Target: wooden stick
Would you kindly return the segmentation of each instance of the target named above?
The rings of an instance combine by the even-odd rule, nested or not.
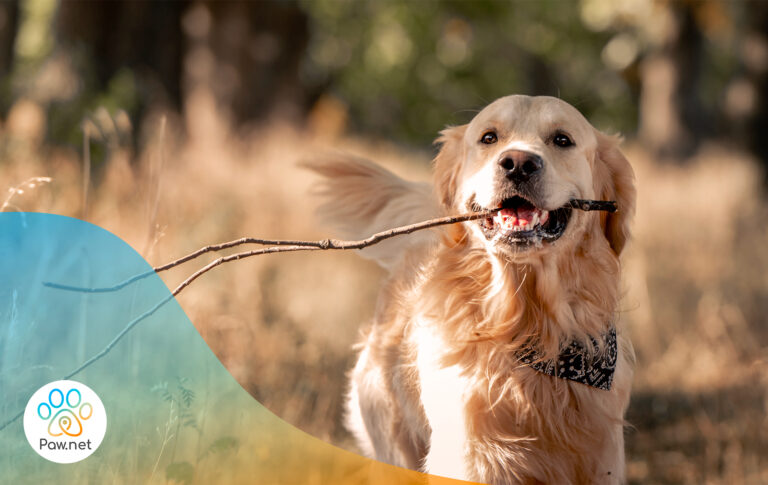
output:
[[[193,274],[172,293],[175,295],[202,274],[221,264],[257,255],[284,252],[326,250],[343,250],[362,249],[394,237],[434,227],[490,217],[500,209],[494,209],[434,219],[395,228],[380,232],[362,240],[348,240],[326,239],[313,241],[293,240],[276,240],[246,237],[218,244],[208,245],[180,258],[160,266],[155,267],[150,271],[133,276],[110,287],[97,287],[93,288],[74,286],[45,281],[44,286],[62,290],[90,293],[101,293],[117,291],[137,281],[157,273],[171,269],[209,252],[215,252],[246,244],[255,244],[272,246],[268,248],[238,253],[217,259]],[[617,208],[615,201],[606,201],[574,199],[569,202],[570,207],[585,211],[602,211],[615,212]]]
[[[272,246],[268,248],[238,253],[217,259],[193,274],[173,292],[174,296],[202,274],[221,264],[257,255],[284,252],[326,250],[343,250],[362,249],[394,237],[434,227],[490,217],[500,209],[494,209],[434,219],[395,228],[380,232],[362,240],[348,240],[326,239],[313,241],[293,240],[276,240],[250,237],[246,237],[222,243],[206,246],[178,259],[154,268],[150,271],[135,275],[112,286],[91,288],[68,285],[45,281],[44,286],[62,290],[90,293],[101,293],[117,291],[137,281],[157,273],[171,269],[209,252],[215,252],[246,244],[255,244]],[[615,212],[617,208],[615,201],[606,201],[574,199],[568,202],[570,207],[585,211],[602,211]]]
[[[170,269],[192,260],[206,253],[218,251],[246,244],[267,245],[271,247],[231,255],[217,259],[189,277],[194,280],[201,274],[223,263],[258,255],[282,252],[326,250],[343,250],[362,249],[394,237],[434,227],[490,217],[496,211],[481,211],[461,215],[439,218],[399,227],[380,232],[362,240],[348,240],[326,239],[314,241],[290,240],[276,240],[248,237],[203,247],[187,255],[163,265],[154,268],[150,271],[135,275],[113,286],[92,288],[67,285],[51,282],[43,282],[45,286],[61,290],[91,293],[101,293],[117,291],[130,284],[154,274]],[[182,284],[183,286],[174,291],[175,296],[187,284]]]
[[[612,213],[617,212],[618,208],[616,202],[614,201],[587,200],[583,199],[572,199],[569,203],[570,207],[585,211],[606,211]]]

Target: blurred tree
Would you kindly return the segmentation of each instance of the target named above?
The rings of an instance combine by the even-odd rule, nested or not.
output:
[[[764,164],[768,165],[768,106],[768,2],[760,1],[755,1],[750,3],[745,15],[745,22],[746,26],[739,51],[739,59],[742,72],[732,85],[734,92],[734,98],[732,102],[737,104],[734,108],[736,118],[740,113],[745,120],[747,137],[746,144],[751,150]],[[768,169],[765,174],[768,180]]]
[[[312,37],[303,73],[304,79],[319,80],[328,84],[332,93],[348,105],[355,130],[422,144],[431,140],[444,125],[468,121],[472,108],[480,108],[497,97],[515,93],[559,96],[574,104],[605,129],[634,131],[636,115],[631,89],[622,78],[623,73],[609,69],[601,62],[600,52],[611,34],[587,30],[579,21],[580,7],[578,2],[547,1],[533,2],[497,2],[492,0],[431,2],[322,0],[307,0],[302,3],[311,17]]]
[[[192,25],[188,32],[193,35],[202,34],[202,41],[212,55],[211,59],[213,72],[211,87],[220,103],[229,110],[235,122],[239,123],[270,120],[276,117],[285,117],[297,123],[305,116],[310,106],[318,97],[320,90],[317,84],[301,81],[299,70],[309,43],[309,19],[296,1],[226,2],[209,0],[199,4],[207,10],[210,20],[210,27],[204,32],[194,32]]]
[[[106,2],[96,2],[85,0],[68,0],[59,4],[55,27],[58,42],[62,48],[78,53],[79,59],[87,59],[87,66],[79,66],[93,73],[91,84],[85,87],[89,91],[104,92],[119,72],[130,71],[139,92],[137,106],[124,108],[131,109],[134,115],[141,114],[149,106],[164,105],[177,110],[181,108],[181,82],[184,40],[179,19],[190,2],[181,0],[172,2],[139,2],[128,0],[113,0]]]
[[[598,0],[582,0],[582,18],[589,29],[613,33],[613,37],[606,45],[602,53],[605,60],[629,72],[636,69],[637,77],[630,80],[638,93],[639,116],[638,139],[656,158],[683,160],[698,149],[702,141],[714,138],[724,142],[733,133],[727,100],[726,90],[734,76],[738,63],[734,50],[742,33],[739,28],[740,17],[751,10],[749,2],[693,1],[667,1],[605,2]],[[613,63],[613,56],[625,57],[625,62]]]
[[[6,78],[11,72],[13,60],[13,54],[15,38],[17,30],[19,11],[19,4],[17,0],[11,0],[0,2],[0,78]]]
[[[710,130],[709,121],[700,99],[700,87],[704,49],[702,33],[695,17],[694,4],[683,2],[671,2],[666,13],[668,21],[667,28],[657,40],[656,45],[650,48],[642,61],[641,72],[640,124],[639,134],[645,146],[658,156],[666,158],[688,156],[694,152],[700,141]]]
[[[281,116],[300,123],[315,106],[311,125],[348,123],[354,130],[424,147],[444,125],[467,122],[473,112],[498,97],[513,93],[560,96],[580,109],[598,128],[636,135],[657,157],[684,157],[696,151],[702,141],[714,136],[749,148],[767,160],[768,140],[763,134],[768,126],[768,1],[738,2],[673,0],[500,2],[492,0],[458,1],[289,0],[247,1],[184,0],[157,3],[120,0],[101,2],[74,0],[59,3],[54,22],[50,1],[27,0],[0,4],[0,73],[13,63],[15,97],[28,97],[48,109],[48,135],[54,140],[77,143],[82,115],[104,105],[109,110],[126,109],[136,125],[150,107],[167,107],[183,111],[191,93],[204,86],[234,125],[268,121]],[[332,111],[329,116],[314,116],[321,110]]]
[[[288,114],[297,122],[317,96],[311,85],[299,81],[299,66],[308,42],[308,18],[295,1],[233,2],[206,1],[142,2],[119,0],[96,2],[85,0],[71,0],[59,3],[55,26],[59,49],[69,52],[78,73],[85,85],[80,94],[90,100],[84,102],[95,110],[94,102],[111,104],[110,100],[116,98],[121,101],[117,107],[127,109],[135,123],[140,123],[149,108],[181,110],[188,89],[201,69],[211,71],[205,78],[220,107],[227,111],[236,124],[271,118],[273,113]]]
[[[12,70],[14,58],[14,45],[18,26],[19,8],[19,2],[15,0],[0,2],[0,113],[5,115],[10,107],[11,96],[10,95],[11,90],[10,77]]]

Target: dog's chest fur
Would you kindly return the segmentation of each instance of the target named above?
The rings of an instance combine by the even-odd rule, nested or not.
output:
[[[419,383],[419,400],[431,432],[427,454],[423,461],[423,471],[452,478],[497,483],[535,483],[539,480],[580,480],[584,483],[593,482],[595,474],[603,476],[607,484],[621,476],[617,457],[609,456],[617,447],[621,434],[620,415],[607,416],[603,407],[595,404],[611,393],[568,382],[541,374],[525,366],[496,368],[489,361],[479,360],[476,367],[467,367],[460,364],[446,365],[444,361],[445,349],[452,346],[440,332],[436,322],[422,316],[413,319],[407,339],[412,350]],[[527,476],[513,476],[515,469],[532,472]],[[590,454],[580,454],[580,447],[592,448]],[[607,471],[601,474],[597,469],[605,466]],[[606,453],[598,452],[605,446]]]
[[[467,379],[462,374],[463,370],[459,365],[444,366],[441,361],[445,344],[441,336],[434,332],[425,318],[421,317],[416,320],[412,334],[412,344],[416,350],[416,365],[420,387],[420,398],[423,409],[431,430],[430,447],[424,464],[426,470],[439,470],[441,475],[459,479],[469,479],[470,474],[466,468],[464,447],[467,441],[465,410],[466,394],[468,390]]]

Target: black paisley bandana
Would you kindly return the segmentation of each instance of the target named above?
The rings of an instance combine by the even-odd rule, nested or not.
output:
[[[599,343],[596,339],[591,338],[595,351],[595,357],[590,359],[586,348],[576,340],[561,351],[557,359],[542,361],[537,350],[530,350],[520,356],[520,361],[538,371],[548,375],[581,383],[604,390],[610,390],[612,383],[617,360],[618,349],[617,344],[616,330],[612,327],[605,337],[606,350],[600,351]]]

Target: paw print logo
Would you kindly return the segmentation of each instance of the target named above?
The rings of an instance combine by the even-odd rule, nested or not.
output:
[[[88,386],[80,382],[69,380],[57,380],[44,385],[34,392],[27,402],[23,419],[24,432],[31,447],[38,455],[54,463],[73,463],[83,460],[95,452],[103,441],[107,428],[107,413],[101,398]]]
[[[49,435],[53,437],[65,436],[78,437],[83,433],[83,423],[93,415],[93,406],[87,402],[83,402],[81,392],[77,389],[73,388],[64,393],[60,388],[53,388],[48,395],[48,399],[37,406],[37,414],[44,421],[50,420],[47,429]]]

